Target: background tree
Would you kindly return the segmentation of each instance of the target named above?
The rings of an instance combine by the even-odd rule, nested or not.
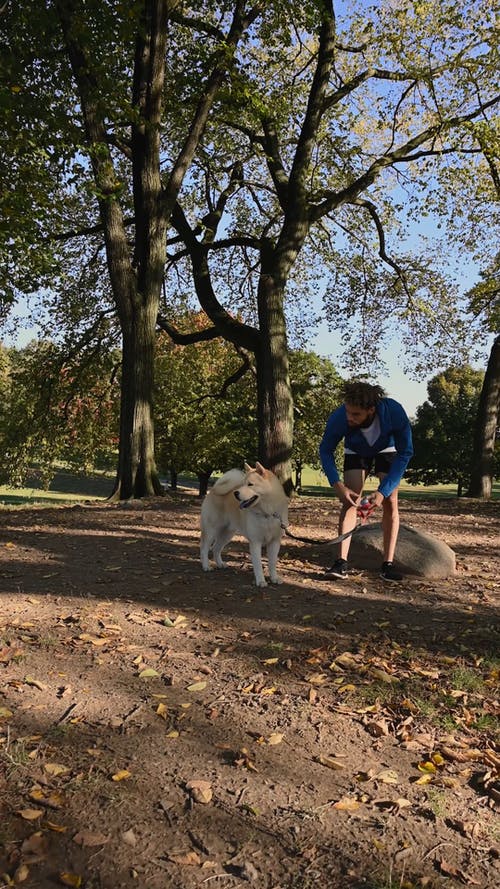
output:
[[[319,450],[319,443],[323,435],[327,417],[342,400],[340,392],[342,380],[331,361],[320,357],[314,353],[294,349],[290,353],[290,364],[291,384],[295,414],[292,462],[295,474],[295,489],[300,492],[302,485],[302,471],[305,465],[320,469]]]
[[[29,475],[36,474],[47,487],[61,462],[76,472],[88,472],[96,468],[111,468],[115,463],[118,444],[119,388],[118,372],[120,364],[119,352],[96,355],[93,350],[86,354],[79,353],[76,361],[69,361],[62,347],[49,342],[33,342],[23,350],[8,350],[8,390],[3,408],[3,421],[1,425],[0,446],[2,471],[1,478],[4,483],[21,485]]]
[[[482,318],[486,329],[496,334],[491,349],[479,401],[474,427],[474,445],[468,494],[472,497],[487,499],[491,497],[495,460],[495,445],[498,431],[500,407],[500,328],[500,254],[497,254],[495,260],[482,276],[482,280],[469,293],[471,311]],[[497,192],[500,198],[500,182]]]
[[[120,441],[115,496],[126,497],[162,492],[155,466],[152,403],[155,332],[169,218],[219,90],[229,74],[239,40],[260,11],[259,3],[252,7],[240,0],[216,6],[196,1],[189,9],[192,20],[175,0],[143,0],[135,4],[89,4],[79,0],[57,0],[9,5],[3,23],[3,42],[8,44],[7,93],[10,125],[30,126],[31,163],[36,152],[45,175],[37,175],[36,183],[51,180],[46,200],[39,200],[40,217],[51,231],[63,233],[62,225],[54,225],[52,213],[61,206],[49,200],[55,191],[64,203],[66,222],[72,209],[75,223],[71,228],[87,235],[102,231],[110,286],[122,334]],[[203,44],[191,41],[193,22],[206,21]],[[56,175],[53,179],[43,149],[55,158]],[[18,147],[11,129],[7,147],[17,157]],[[82,226],[82,218],[94,215],[93,224]],[[28,176],[18,168],[22,183],[27,186]],[[40,149],[35,149],[37,133],[42,133]],[[162,145],[162,133],[168,133],[168,143]],[[36,243],[41,244],[40,232],[36,232]]]
[[[158,345],[155,421],[158,465],[168,472],[174,487],[177,474],[183,471],[194,472],[198,477],[201,497],[205,494],[211,474],[215,471],[224,471],[233,466],[242,466],[244,461],[252,462],[256,458],[257,430],[255,415],[255,378],[250,372],[241,379],[241,359],[230,344],[220,340],[215,340],[182,346],[175,346],[169,337],[163,334]],[[176,319],[180,327],[187,322],[193,329],[205,323],[203,313]]]
[[[428,400],[417,409],[416,417],[412,424],[414,444],[414,455],[406,473],[407,482],[427,484],[457,483],[457,496],[461,496],[469,481],[473,450],[473,430],[484,374],[467,366],[449,368],[435,377],[428,383]]]
[[[333,4],[326,1],[291,9],[294,28],[285,39],[282,29],[265,43],[245,44],[238,75],[233,78],[230,105],[207,133],[192,172],[198,187],[188,202],[180,195],[172,220],[185,249],[170,253],[174,289],[188,278],[182,264],[188,254],[196,296],[219,334],[256,355],[259,456],[287,482],[292,450],[292,405],[288,361],[287,302],[296,281],[297,315],[306,319],[311,292],[320,279],[331,274],[324,305],[333,329],[341,329],[358,370],[369,366],[373,373],[381,340],[399,325],[406,325],[406,335],[399,334],[412,364],[428,369],[432,347],[440,362],[462,352],[468,328],[457,316],[458,293],[438,270],[430,275],[428,255],[410,256],[407,249],[389,250],[386,233],[396,223],[397,240],[402,240],[401,205],[412,198],[414,214],[425,212],[425,181],[436,182],[436,170],[453,156],[458,166],[462,155],[478,164],[484,159],[471,122],[497,105],[498,97],[491,88],[496,41],[491,11],[474,2],[458,14],[453,4],[351,5],[335,16]],[[238,304],[245,323],[235,321],[234,307]]]

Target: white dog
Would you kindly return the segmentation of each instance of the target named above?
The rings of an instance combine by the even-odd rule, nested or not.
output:
[[[257,462],[254,469],[245,463],[245,473],[238,469],[230,469],[215,484],[204,500],[201,511],[201,530],[200,553],[203,570],[210,571],[209,554],[211,548],[218,569],[226,567],[221,556],[222,550],[237,532],[243,535],[249,542],[255,582],[258,587],[267,587],[262,566],[262,547],[266,545],[269,574],[272,583],[281,583],[276,568],[281,539],[281,531],[288,523],[288,501],[281,484],[276,476]]]

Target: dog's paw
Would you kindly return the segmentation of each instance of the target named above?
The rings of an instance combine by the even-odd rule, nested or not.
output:
[[[265,579],[261,579],[263,580],[256,580],[255,582],[256,586],[260,588],[264,588],[268,586],[268,585]]]
[[[284,581],[280,576],[276,575],[275,576],[271,576],[270,579],[271,583],[275,585],[281,585],[285,582]]]
[[[202,569],[205,573],[212,572],[214,569],[209,565],[202,565]]]

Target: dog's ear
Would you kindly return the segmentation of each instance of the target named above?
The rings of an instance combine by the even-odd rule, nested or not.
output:
[[[259,474],[263,476],[265,476],[267,472],[267,470],[258,462],[256,462],[256,464],[255,471]]]
[[[247,463],[245,461],[244,465],[244,469],[246,473],[248,473],[254,471],[253,467],[252,467]]]

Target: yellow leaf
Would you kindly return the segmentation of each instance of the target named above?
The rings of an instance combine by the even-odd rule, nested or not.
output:
[[[202,690],[206,688],[207,682],[204,680],[193,683],[187,687],[187,690],[191,692],[197,692]]]
[[[431,755],[431,759],[433,763],[437,766],[441,766],[445,764],[445,760],[442,755],[438,752],[436,752]]]
[[[179,736],[179,731],[177,730],[172,730],[166,734],[166,737],[169,738],[178,738]]]
[[[44,770],[49,774],[53,776],[64,775],[62,774],[67,774],[70,770],[69,768],[61,764],[55,763],[44,763]]]
[[[46,686],[40,681],[30,676],[26,676],[24,679],[25,684],[38,688],[40,690],[45,690]]]
[[[353,684],[344,684],[346,685],[341,685],[338,689],[339,694],[343,694],[351,692],[353,692],[356,690],[356,686]]]
[[[327,681],[328,677],[325,673],[314,673],[307,677],[306,681],[313,685],[323,685]]]
[[[17,811],[17,814],[25,820],[32,821],[36,820],[44,814],[43,810],[27,808],[22,810]]]
[[[383,770],[375,776],[375,779],[385,784],[399,784],[399,776],[394,770],[390,769]]]
[[[267,665],[273,665],[278,663],[279,659],[280,658],[274,657],[272,658],[268,658],[263,661],[264,664]]]
[[[82,885],[82,879],[80,875],[75,874],[67,872],[63,872],[59,874],[59,878],[62,884],[66,886],[73,887],[77,889]]]
[[[345,797],[332,805],[332,808],[339,810],[348,811],[354,811],[360,807],[359,801],[353,798]]]
[[[262,689],[260,693],[265,696],[273,695],[276,692],[277,688],[273,686],[274,687],[267,687]]]
[[[159,703],[159,704],[156,710],[156,714],[160,716],[161,718],[166,719],[168,711],[168,710],[167,706],[163,703]]]
[[[369,672],[371,676],[380,681],[388,683],[397,683],[399,680],[394,676],[383,670],[379,668],[371,668]]]
[[[418,785],[423,785],[431,783],[435,777],[431,774],[424,774],[419,778],[414,782],[414,783]]]
[[[120,770],[111,776],[113,781],[118,782],[127,778],[131,777],[131,773],[127,770],[124,769]]]
[[[53,831],[54,832],[60,833],[64,833],[68,830],[67,826],[61,825],[59,825],[50,821],[46,821],[44,824],[45,827]]]
[[[272,733],[267,739],[267,743],[272,746],[280,744],[283,740],[284,735],[281,733]]]
[[[150,678],[157,677],[160,675],[159,674],[155,669],[151,668],[146,668],[139,673],[139,678]]]
[[[342,763],[332,757],[319,755],[317,758],[317,762],[333,770],[340,770],[345,768],[345,763]]]
[[[12,717],[13,715],[12,711],[11,711],[6,707],[1,706],[3,707],[0,707],[0,718],[4,718],[7,719]]]
[[[200,857],[195,851],[191,851],[184,854],[174,855],[169,855],[169,860],[179,865],[196,866],[200,865]]]
[[[430,774],[435,774],[437,770],[435,763],[430,761],[420,762],[417,767],[419,771]]]

